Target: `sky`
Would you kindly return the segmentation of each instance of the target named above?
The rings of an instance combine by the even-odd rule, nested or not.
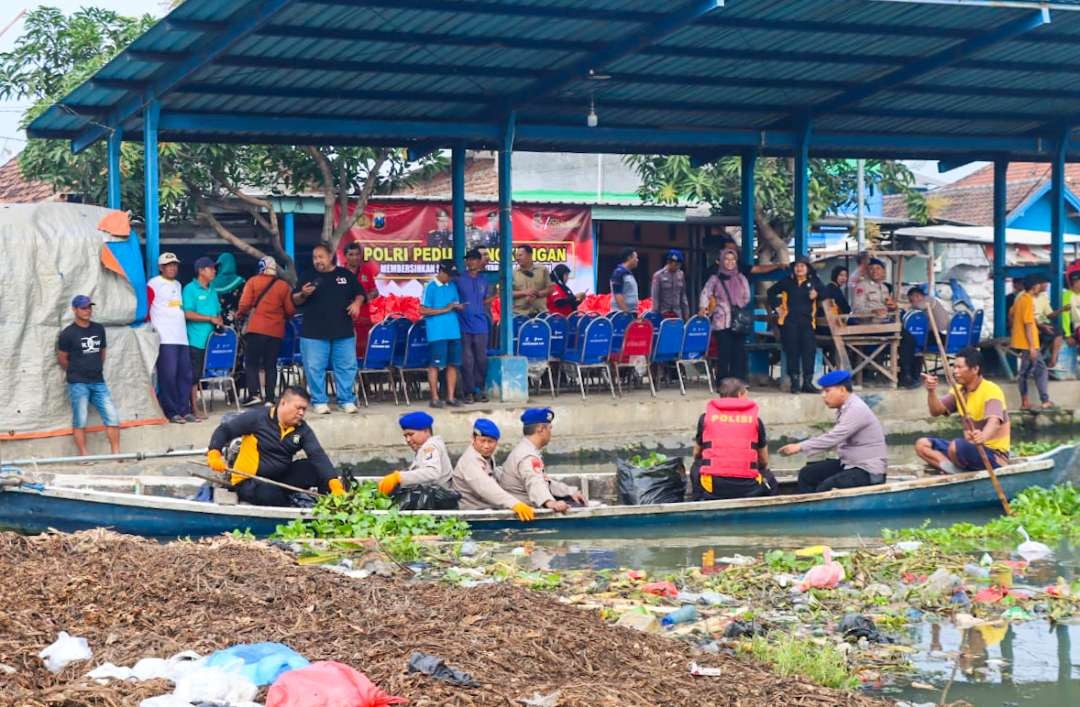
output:
[[[0,38],[0,51],[11,51],[23,28],[23,23],[21,19],[12,23],[24,10],[28,12],[39,6],[50,6],[60,8],[66,15],[83,6],[92,6],[112,10],[122,14],[134,16],[146,13],[160,16],[165,14],[167,5],[157,0],[74,0],[53,0],[41,3],[24,0],[11,0],[5,2],[0,10],[0,31],[7,29]],[[25,143],[26,135],[18,127],[22,113],[29,105],[29,101],[24,99],[19,101],[0,101],[0,163],[5,162],[20,151]]]
[[[167,0],[60,0],[43,3],[35,3],[24,0],[13,0],[0,9],[0,31],[5,31],[0,38],[0,51],[8,51],[12,49],[24,26],[21,19],[12,23],[24,10],[28,12],[38,6],[47,5],[60,8],[64,13],[71,13],[83,6],[94,6],[133,16],[145,13],[163,17],[171,3]],[[19,122],[23,111],[29,106],[28,101],[0,101],[0,165],[21,151],[26,139],[25,133],[19,129]],[[953,181],[981,167],[984,163],[973,163],[942,175],[936,173],[936,163],[929,161],[908,162],[919,178],[920,182],[928,185]]]

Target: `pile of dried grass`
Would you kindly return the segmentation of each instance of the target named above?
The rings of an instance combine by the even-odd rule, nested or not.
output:
[[[389,692],[409,697],[411,705],[514,705],[536,693],[560,692],[560,705],[874,705],[879,701],[776,676],[763,667],[727,656],[696,656],[682,643],[604,624],[594,614],[561,604],[549,596],[502,584],[466,590],[432,583],[376,578],[354,580],[321,569],[298,566],[290,555],[263,544],[226,539],[162,544],[101,531],[31,537],[0,533],[0,662],[16,669],[12,675],[0,674],[0,703],[15,705],[135,705],[144,697],[169,691],[168,683],[98,685],[83,677],[87,670],[106,661],[128,666],[144,656],[167,656],[188,648],[203,654],[241,642],[282,641],[312,660],[337,660],[356,667]],[[36,654],[62,630],[88,639],[95,653],[91,664],[74,664],[55,676],[46,671]],[[441,656],[453,667],[471,673],[482,686],[467,690],[403,672],[407,657],[416,649]],[[725,669],[723,678],[691,678],[687,666],[692,659]]]

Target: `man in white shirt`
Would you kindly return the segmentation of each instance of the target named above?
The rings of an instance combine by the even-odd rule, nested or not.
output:
[[[161,254],[158,260],[160,275],[153,278],[147,284],[150,303],[150,320],[160,337],[159,353],[156,365],[159,403],[170,422],[181,424],[198,421],[192,412],[190,393],[193,381],[185,315],[182,306],[182,289],[177,277],[180,261],[174,253],[166,252]]]

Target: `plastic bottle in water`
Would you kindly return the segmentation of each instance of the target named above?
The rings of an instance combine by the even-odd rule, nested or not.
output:
[[[694,605],[684,605],[679,609],[664,616],[661,621],[662,626],[668,627],[682,623],[690,623],[698,620],[698,612]]]

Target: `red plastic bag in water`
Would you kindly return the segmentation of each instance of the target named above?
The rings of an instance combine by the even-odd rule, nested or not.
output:
[[[351,667],[337,662],[326,661],[313,663],[309,666],[284,673],[274,682],[267,694],[266,707],[381,707],[409,702],[406,698],[391,696],[374,684],[364,675]]]

